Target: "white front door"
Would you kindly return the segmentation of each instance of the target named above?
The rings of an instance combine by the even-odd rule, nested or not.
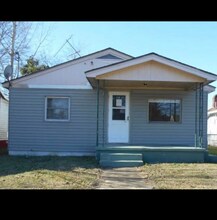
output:
[[[108,104],[109,109],[108,128],[108,142],[111,143],[128,143],[129,141],[129,92],[109,92],[109,106]]]

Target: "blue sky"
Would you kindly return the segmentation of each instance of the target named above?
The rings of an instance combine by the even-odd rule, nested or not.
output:
[[[128,54],[135,56],[139,56],[151,52],[155,52],[165,56],[205,70],[217,74],[217,22],[43,22],[44,26],[50,26],[50,41],[47,45],[50,55],[53,56],[63,44],[67,38],[73,35],[71,42],[79,49],[82,56],[108,47],[112,47]],[[209,95],[209,108],[211,105],[211,98],[216,92],[214,92]],[[211,84],[217,87],[217,81]]]

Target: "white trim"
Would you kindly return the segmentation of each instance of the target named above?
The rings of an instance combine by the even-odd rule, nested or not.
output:
[[[188,66],[185,65],[175,61],[169,60],[165,58],[159,56],[155,54],[149,54],[148,56],[144,55],[143,57],[127,60],[129,61],[114,64],[107,67],[103,67],[98,69],[87,71],[86,72],[87,77],[92,78],[94,78],[98,76],[99,75],[106,74],[106,73],[118,70],[129,67],[130,66],[136,65],[150,61],[154,61],[170,66],[175,68],[189,73],[203,78],[211,81],[216,80],[217,80],[217,76],[207,73],[204,71]]]
[[[14,156],[94,156],[96,155],[95,152],[49,152],[33,151],[13,151],[9,150],[9,155]]]
[[[88,85],[27,85],[27,88],[32,88],[47,89],[93,89],[91,85],[90,84]]]
[[[66,97],[58,96],[60,97],[56,96],[46,96],[45,99],[45,121],[48,122],[69,122],[70,120],[70,97]],[[69,100],[68,103],[68,119],[47,119],[47,99],[50,98],[59,98],[64,99],[64,98]]]

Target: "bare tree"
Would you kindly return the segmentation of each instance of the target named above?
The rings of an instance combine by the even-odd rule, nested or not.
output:
[[[53,55],[52,50],[48,50],[47,48],[53,49],[51,45],[56,44],[48,37],[51,33],[51,27],[57,23],[54,23],[48,26],[45,22],[20,22],[12,21],[10,22],[0,22],[0,74],[4,72],[4,68],[9,64],[13,67],[13,78],[19,77],[20,67],[26,64],[26,62],[31,57],[38,60],[42,63],[48,66],[52,66],[61,62],[64,62],[68,60],[74,59],[80,56],[80,50],[76,49],[79,48],[74,44],[72,36],[67,39],[63,39],[63,44],[59,48]]]
[[[29,22],[19,22],[14,21],[10,22],[1,22],[0,29],[0,37],[1,35],[0,42],[0,60],[1,72],[2,72],[5,66],[9,64],[12,66],[13,72],[14,73],[12,78],[16,78],[18,75],[18,71],[16,71],[17,67],[17,66],[14,61],[17,54],[18,56],[18,63],[19,65],[20,54],[22,54],[26,53],[29,48],[29,46],[30,40],[28,39],[30,28],[31,30],[31,23]]]
[[[4,68],[3,64],[5,59],[5,55],[7,54],[7,50],[5,49],[3,44],[2,43],[5,38],[7,38],[7,37],[9,34],[9,23],[7,22],[0,22],[0,72],[1,70],[1,73]]]

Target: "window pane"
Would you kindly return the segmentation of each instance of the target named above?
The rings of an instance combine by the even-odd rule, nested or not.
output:
[[[47,99],[48,103],[48,108],[68,108],[68,99],[64,98],[49,98]]]
[[[121,96],[113,95],[113,107],[125,107],[125,100],[126,96]]]
[[[125,120],[125,109],[113,109],[112,116],[112,120]]]
[[[158,99],[152,99],[150,100],[149,101],[149,121],[164,121],[179,122],[180,120],[180,100],[170,100],[164,99],[166,100]]]
[[[54,119],[65,120],[69,119],[68,111],[69,109],[68,105],[69,103],[69,99],[67,98],[47,98],[47,119]]]
[[[68,118],[68,109],[47,109],[47,119],[63,119],[67,120]]]

